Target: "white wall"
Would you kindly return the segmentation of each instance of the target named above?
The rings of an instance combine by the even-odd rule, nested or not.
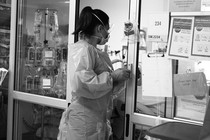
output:
[[[111,33],[111,35],[108,44],[110,46],[109,50],[121,50],[122,48],[123,43],[122,41],[124,34],[123,35],[124,27],[124,22],[128,20],[129,8],[129,0],[80,0],[80,11],[86,6],[90,6],[94,9],[100,9],[107,13],[109,15],[111,24],[114,24],[114,27]]]
[[[142,0],[141,13],[141,25],[140,23],[141,28],[147,27],[148,23],[148,14],[159,12],[168,12],[169,10],[169,0]]]

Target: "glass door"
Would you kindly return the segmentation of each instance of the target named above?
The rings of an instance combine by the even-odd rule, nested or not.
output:
[[[10,41],[10,27],[11,9],[11,3],[10,3],[7,1],[0,1],[0,42],[0,75],[1,73],[0,80],[0,122],[0,139],[6,139],[7,125],[7,111],[8,101],[7,103],[8,95],[8,76],[7,72],[9,65],[9,59]]]
[[[207,90],[205,96],[185,95],[174,95],[175,76],[193,74],[197,72],[203,72],[206,78],[206,83],[209,87],[209,75],[208,69],[209,61],[182,59],[167,59],[166,55],[169,36],[170,19],[173,14],[169,13],[169,1],[161,0],[162,1],[150,0],[136,0],[130,2],[130,13],[129,20],[136,29],[134,27],[134,35],[128,35],[128,67],[130,67],[132,71],[131,79],[127,83],[126,95],[125,128],[125,132],[124,139],[127,140],[149,139],[145,132],[148,129],[154,126],[170,121],[179,121],[196,125],[202,125],[206,107],[209,96],[209,88]]]
[[[167,3],[162,3],[161,7],[152,7],[151,3],[156,3],[156,1],[151,1],[142,0],[140,1],[131,1],[130,22],[134,21],[138,23],[137,28],[135,32],[137,41],[133,42],[130,41],[128,45],[128,63],[132,68],[132,75],[131,79],[127,83],[126,99],[125,132],[125,140],[132,140],[147,139],[146,130],[153,126],[160,124],[167,121],[171,121],[174,113],[174,99],[172,96],[172,75],[175,71],[173,65],[176,65],[176,61],[166,60],[164,55],[167,43],[168,42],[161,42],[156,44],[152,42],[148,41],[149,26],[147,17],[151,16],[155,13],[159,12],[164,15],[167,9]],[[156,45],[160,45],[162,47],[160,49],[152,48]]]
[[[70,90],[68,85],[69,81],[67,78],[68,72],[68,65],[67,61],[68,55],[68,44],[74,42],[74,36],[70,34],[74,31],[76,7],[76,0],[47,0],[43,1],[39,0],[13,0],[12,3],[11,39],[11,44],[10,63],[9,105],[8,109],[8,140],[16,139],[20,140],[31,139],[57,139],[59,122],[63,111],[70,103],[70,95],[66,94]]]

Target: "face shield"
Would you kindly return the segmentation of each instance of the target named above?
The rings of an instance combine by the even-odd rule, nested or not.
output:
[[[100,39],[100,42],[97,44],[102,45],[103,45],[107,43],[110,37],[110,33],[112,29],[113,25],[110,26],[109,23],[106,27],[105,25],[102,21],[96,14],[92,13],[101,23],[104,30],[106,34],[105,36],[101,33],[100,32],[101,36],[93,36]]]
[[[107,43],[110,37],[110,34],[107,29],[103,26],[103,28],[106,33],[106,35],[104,37],[102,33],[101,34],[101,42],[100,40],[99,45],[103,45]]]
[[[106,25],[102,25],[103,29],[104,30],[106,35],[105,36],[101,33],[100,32],[101,36],[100,37],[98,36],[94,36],[100,39],[100,42],[97,44],[102,45],[103,45],[107,43],[110,37],[110,34],[113,28],[113,23],[110,27],[110,25],[104,26]]]
[[[109,39],[110,37],[111,32],[113,30],[113,24],[109,24],[108,27],[106,28],[106,27],[103,25],[103,27],[107,35],[106,36],[105,39]],[[107,28],[109,28],[107,29]]]

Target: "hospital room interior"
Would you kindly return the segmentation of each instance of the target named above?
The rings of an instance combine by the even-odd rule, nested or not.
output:
[[[109,15],[109,41],[105,44],[97,46],[98,51],[106,53],[109,57],[113,67],[113,71],[124,67],[130,71],[129,79],[123,83],[123,88],[117,88],[113,90],[112,111],[108,126],[110,126],[111,132],[108,139],[102,138],[96,140],[210,140],[210,103],[209,105],[210,85],[210,0],[204,0],[85,0],[0,0],[0,140],[61,140],[58,136],[63,112],[71,105],[72,99],[70,81],[70,68],[69,45],[78,41],[80,37],[73,34],[81,12],[84,7],[89,6],[95,9],[100,9]],[[45,47],[46,42],[53,47]]]

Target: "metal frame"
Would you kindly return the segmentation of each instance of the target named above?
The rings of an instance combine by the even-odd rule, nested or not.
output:
[[[137,62],[137,45],[136,43],[130,44],[132,43],[128,43],[128,66],[131,65],[132,67],[131,71],[132,75],[132,77],[130,80],[127,81],[126,98],[125,106],[126,104],[125,111],[126,116],[125,123],[124,136],[124,140],[131,140],[133,136],[133,124],[135,123],[134,118],[133,111],[134,113],[134,100],[135,100],[133,92],[134,94],[135,90],[135,78],[132,78],[134,77],[136,77],[136,69],[137,65],[133,63],[136,62]],[[130,4],[129,19],[131,21],[138,21],[139,13],[138,14],[139,8],[139,0],[130,0]]]
[[[55,98],[51,98],[49,97],[22,93],[24,92],[15,91],[14,88],[16,86],[14,82],[15,80],[15,51],[16,43],[18,43],[16,39],[17,37],[17,26],[18,18],[17,14],[21,14],[17,11],[18,7],[18,3],[17,0],[12,0],[11,11],[11,32],[10,36],[11,40],[10,45],[9,75],[9,79],[8,98],[8,110],[7,131],[7,140],[11,140],[22,139],[18,136],[17,132],[19,125],[14,122],[18,122],[19,103],[17,102],[21,101],[25,101],[38,104],[45,105],[57,108],[65,109],[68,105],[69,101],[70,103],[71,95],[67,94],[66,99],[66,100],[59,99]],[[69,2],[69,35],[68,42],[70,43],[74,43],[74,35],[71,35],[70,33],[74,31],[75,27],[75,22],[76,8],[76,1],[78,0],[70,0]],[[67,86],[67,92],[68,94],[71,90],[70,86]],[[67,78],[67,85],[68,85],[70,81],[68,77]],[[69,66],[67,63],[67,70],[68,72],[69,70]],[[67,76],[69,73],[67,72]]]
[[[157,120],[159,123],[163,123],[171,121],[181,122],[185,122],[190,123],[196,125],[201,125],[203,124],[196,121],[190,121],[178,119],[174,117],[174,113],[175,103],[174,98],[170,99],[166,98],[166,106],[171,106],[168,111],[167,118],[163,118],[159,117],[136,113],[134,112],[135,94],[135,78],[131,78],[133,79],[128,80],[127,84],[126,95],[126,106],[125,111],[126,117],[125,119],[124,140],[133,140],[133,137],[134,125],[142,125],[146,127],[149,127],[157,125]],[[132,65],[133,66],[132,71],[132,77],[136,76],[136,71],[137,64],[136,64],[138,57],[138,46],[137,42],[132,44],[128,43],[128,65]],[[130,7],[129,20],[132,21],[138,21],[140,24],[140,16],[141,12],[140,9],[141,1],[143,0],[130,0]],[[209,15],[210,13],[210,12],[175,12],[171,13],[171,16],[176,16],[176,15],[180,16],[193,15]],[[175,73],[175,61],[173,61],[172,64],[172,72]]]

